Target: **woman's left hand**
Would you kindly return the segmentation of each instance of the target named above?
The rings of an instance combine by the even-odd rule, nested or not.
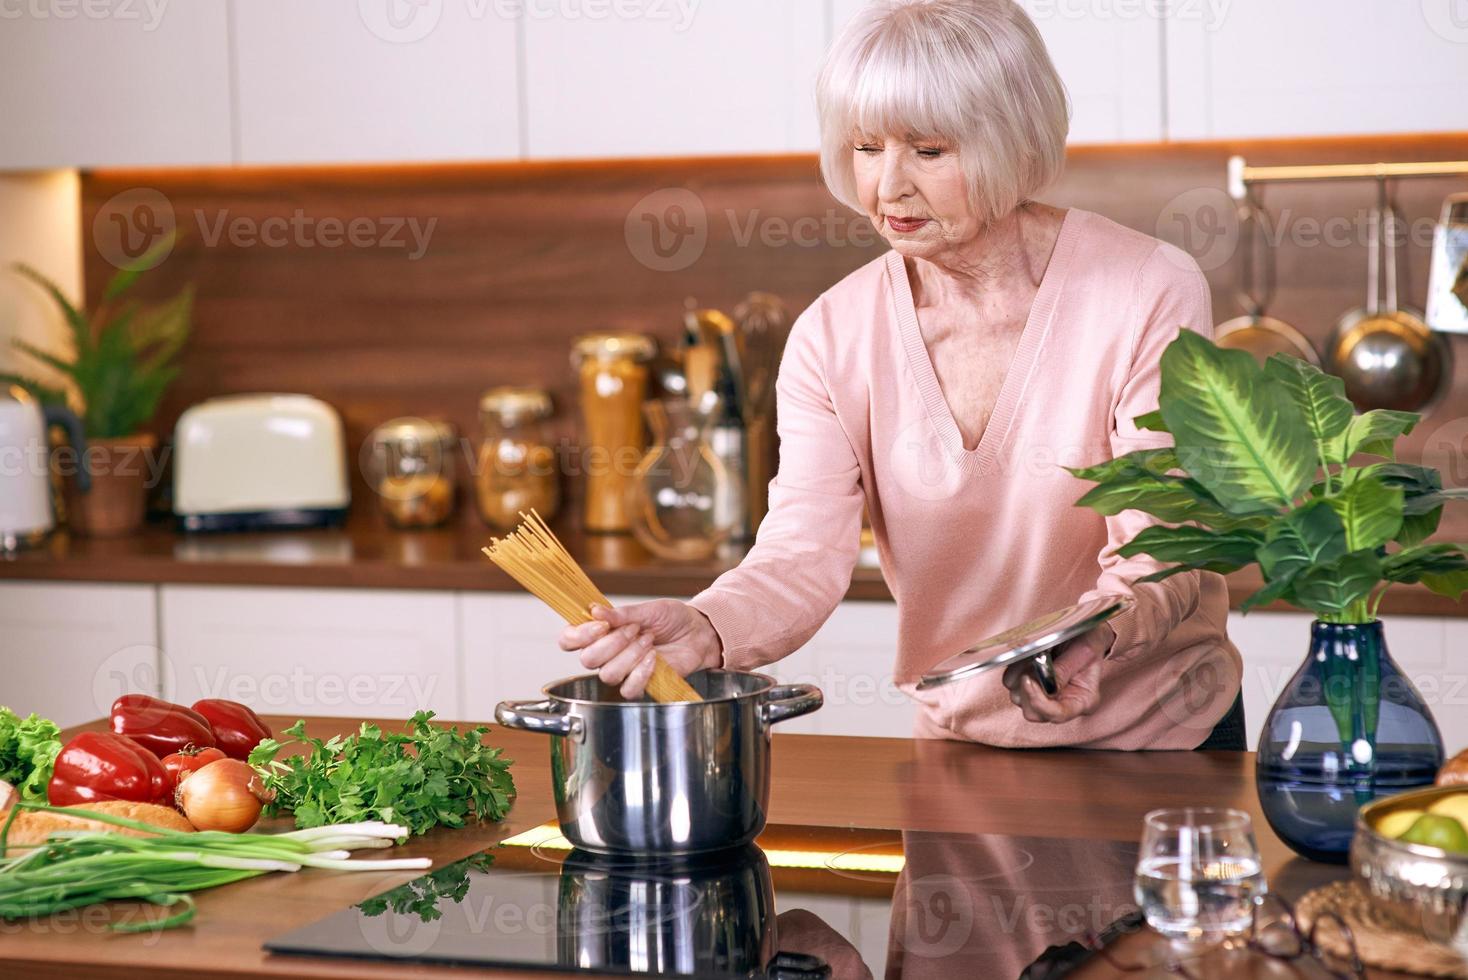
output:
[[[1059,690],[1055,696],[1047,695],[1036,678],[1030,661],[1012,664],[1003,672],[1003,683],[1009,691],[1012,702],[1021,709],[1025,719],[1030,722],[1059,724],[1093,713],[1100,705],[1101,662],[1106,652],[1114,641],[1116,633],[1109,624],[1104,624],[1062,645],[1054,656],[1054,667]]]

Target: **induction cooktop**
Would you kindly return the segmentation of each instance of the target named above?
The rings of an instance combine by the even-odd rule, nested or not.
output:
[[[602,856],[572,849],[551,823],[265,943],[271,953],[628,976],[833,978],[973,976],[1046,980],[1064,975],[1079,954],[1078,939],[1136,919],[1132,890],[1136,844],[1036,837],[770,825],[755,845],[694,859],[656,861]]]

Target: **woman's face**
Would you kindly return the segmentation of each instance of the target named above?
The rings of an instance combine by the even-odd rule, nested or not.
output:
[[[957,150],[946,142],[912,135],[902,136],[868,134],[853,140],[854,173],[859,201],[878,231],[900,255],[929,258],[972,240],[981,229],[968,198],[967,183],[960,166]]]

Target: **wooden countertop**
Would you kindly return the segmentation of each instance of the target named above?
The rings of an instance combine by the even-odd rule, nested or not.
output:
[[[775,735],[770,821],[779,824],[825,827],[865,827],[961,834],[1136,842],[1144,812],[1159,806],[1212,805],[1237,807],[1252,813],[1270,887],[1295,897],[1316,885],[1348,875],[1347,869],[1297,859],[1270,832],[1259,811],[1254,787],[1252,754],[1211,752],[1014,751],[953,742],[787,735]],[[155,934],[107,934],[104,923],[126,906],[97,907],[95,916],[76,913],[45,921],[0,922],[0,976],[135,978],[423,977],[446,973],[433,967],[267,955],[260,946],[265,940],[343,909],[416,876],[412,872],[339,874],[308,870],[272,875],[196,894],[199,915],[190,926]],[[395,856],[430,856],[437,866],[460,859],[554,818],[546,737],[496,727],[488,737],[516,760],[513,770],[519,795],[505,822],[435,831],[394,851]],[[310,719],[309,731],[322,737],[356,728],[349,719]],[[1127,938],[1128,948],[1152,942],[1152,934],[1143,931]],[[1120,976],[1094,961],[1084,976]],[[483,971],[455,969],[450,975],[492,975]],[[289,720],[269,719],[278,730]]]
[[[442,528],[410,532],[388,528],[377,515],[355,512],[342,529],[234,534],[183,535],[153,524],[137,535],[113,539],[85,538],[58,531],[41,549],[0,557],[0,579],[29,580],[497,591],[518,591],[518,586],[479,552],[495,536],[471,512],[463,509],[455,520]],[[560,521],[554,530],[606,594],[692,597],[744,557],[746,546],[726,546],[718,557],[705,562],[675,562],[655,558],[629,535],[589,534]],[[1468,608],[1417,585],[1398,585],[1389,590],[1381,607],[1383,614],[1468,616]],[[846,599],[891,601],[891,594],[876,565],[862,564],[855,569]],[[1263,584],[1256,569],[1245,569],[1229,577],[1230,601],[1234,608]],[[1460,508],[1457,521],[1448,513],[1435,540],[1468,541],[1468,508]],[[1266,609],[1287,611],[1290,607],[1276,603]]]

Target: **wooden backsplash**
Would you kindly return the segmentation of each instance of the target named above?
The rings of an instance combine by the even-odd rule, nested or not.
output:
[[[304,392],[323,398],[343,412],[352,451],[374,425],[396,415],[438,415],[475,435],[477,395],[492,384],[540,384],[557,397],[559,433],[573,438],[575,408],[568,348],[575,334],[608,328],[644,331],[670,341],[679,334],[684,297],[728,310],[750,289],[777,293],[797,312],[833,282],[882,251],[869,224],[847,212],[824,191],[813,156],[471,166],[96,172],[83,178],[86,295],[94,301],[114,269],[119,230],[129,223],[166,221],[163,200],[186,237],[139,292],[160,295],[190,280],[198,289],[195,333],[154,427],[165,436],[184,407],[214,394],[256,391]],[[1226,158],[1236,152],[1259,164],[1468,159],[1467,134],[1422,137],[1089,147],[1072,150],[1065,177],[1043,200],[1086,208],[1190,249],[1209,272],[1217,321],[1236,313],[1227,229],[1231,207],[1223,193]],[[1338,314],[1364,300],[1364,215],[1374,191],[1368,182],[1267,187],[1263,198],[1281,228],[1275,313],[1297,326],[1320,347]],[[1456,337],[1454,388],[1412,437],[1407,451],[1463,470],[1453,482],[1468,483],[1464,438],[1449,421],[1468,416],[1468,354]],[[1419,233],[1404,252],[1405,298],[1419,308],[1426,298],[1428,224],[1462,180],[1430,179],[1401,182],[1398,207]]]

